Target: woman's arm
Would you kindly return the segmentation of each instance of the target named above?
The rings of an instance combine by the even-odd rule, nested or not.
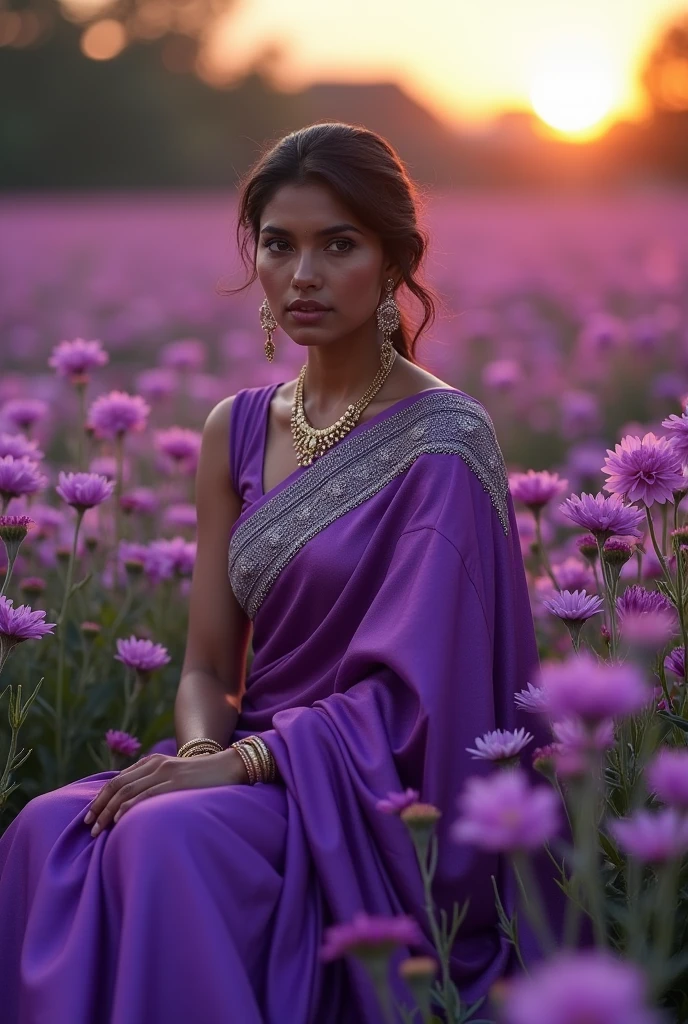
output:
[[[240,707],[250,623],[231,590],[227,569],[227,553],[230,529],[240,513],[240,502],[232,486],[229,469],[229,425],[233,396],[219,403],[210,413],[205,423],[196,481],[197,531],[197,549],[190,594],[187,642],[174,709],[176,738],[179,746],[190,739],[202,736],[213,738],[226,747],[234,730]]]

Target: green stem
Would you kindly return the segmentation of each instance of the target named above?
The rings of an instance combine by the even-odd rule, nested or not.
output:
[[[663,554],[658,545],[655,532],[654,523],[649,506],[645,506],[649,530],[654,549],[662,568],[663,574],[671,595],[673,596],[674,592],[673,581]]]
[[[58,664],[56,685],[55,730],[56,779],[58,787],[64,783],[64,770],[62,740],[63,696],[64,686],[66,617],[71,593],[79,532],[84,513],[84,509],[77,509],[77,516],[73,538],[73,542],[68,565],[62,605],[57,624],[59,631],[58,658]]]
[[[535,521],[537,549],[539,561],[557,590],[560,589],[559,584],[554,574],[550,564],[542,538],[541,527],[541,510],[533,511]]]
[[[668,515],[668,506],[666,501],[662,506],[662,550],[665,554],[667,550]]]
[[[450,966],[449,962],[451,949],[446,947],[450,946],[437,923],[432,892],[432,883],[435,871],[435,867],[429,868],[429,863],[436,866],[436,856],[437,836],[433,835],[425,850],[418,844],[414,843],[418,857],[424,887],[425,903],[425,908],[435,947],[440,958],[442,976],[441,987],[444,1007],[448,1021],[453,1021],[455,1017],[454,995],[451,982]]]
[[[590,764],[590,769],[583,778],[581,788],[581,797],[578,803],[576,818],[577,838],[580,851],[581,871],[582,880],[587,892],[590,914],[592,919],[596,945],[600,948],[606,947],[607,943],[604,909],[604,895],[602,890],[599,860],[598,836],[597,779],[600,773],[599,763]]]
[[[538,938],[543,954],[550,955],[556,950],[556,943],[546,913],[542,899],[539,885],[531,866],[528,854],[523,851],[513,851],[511,855],[514,870],[523,901],[524,910]]]
[[[123,468],[124,446],[124,436],[120,433],[115,440],[116,473],[115,490],[115,506],[114,510],[115,520],[115,536],[114,557],[115,561],[114,578],[114,590],[119,589],[119,548],[122,535],[122,520],[121,499],[123,491]]]
[[[655,913],[655,962],[659,974],[663,973],[663,969],[671,955],[676,915],[676,892],[678,885],[681,865],[680,858],[676,858],[662,866],[658,874],[657,897],[654,907]]]
[[[85,467],[84,462],[85,447],[84,442],[85,438],[86,416],[86,405],[85,401],[86,389],[85,383],[79,383],[76,385],[79,407],[79,418],[77,436],[77,464],[79,471],[83,471]]]
[[[14,565],[18,552],[18,548],[17,548],[11,553],[7,548],[8,561],[7,568],[2,587],[0,590],[0,597],[4,595],[8,587],[12,574]]]
[[[616,658],[617,647],[618,641],[618,629],[616,611],[615,586],[612,581],[606,564],[603,555],[603,545],[599,534],[596,538],[597,542],[599,559],[604,586],[604,591],[605,601],[608,613],[610,637],[610,658],[613,662]]]

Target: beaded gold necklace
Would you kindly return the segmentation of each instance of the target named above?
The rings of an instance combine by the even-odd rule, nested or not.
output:
[[[302,367],[297,382],[291,412],[291,430],[298,463],[302,466],[310,465],[314,459],[323,454],[355,426],[364,410],[380,389],[392,368],[396,357],[396,351],[390,341],[384,341],[381,347],[381,364],[370,386],[357,402],[349,404],[340,418],[332,424],[323,428],[315,428],[308,421],[305,412],[303,396],[303,387],[307,363]]]

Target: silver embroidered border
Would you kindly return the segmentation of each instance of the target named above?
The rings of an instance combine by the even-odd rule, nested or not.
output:
[[[491,418],[481,405],[449,389],[431,393],[369,428],[341,441],[313,463],[307,471],[265,503],[236,529],[229,544],[228,569],[231,586],[243,610],[252,619],[281,571],[302,547],[320,531],[379,491],[395,477],[407,470],[419,455],[427,453],[458,454],[475,474],[489,494],[504,531],[508,535],[508,476]]]

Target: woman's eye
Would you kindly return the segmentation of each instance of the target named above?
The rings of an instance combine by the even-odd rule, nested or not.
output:
[[[343,243],[349,248],[338,248],[333,251],[340,252],[345,252],[349,251],[349,249],[354,247],[354,242],[348,239],[342,238],[338,239],[334,239],[331,245],[338,245],[339,243]]]
[[[351,250],[355,245],[354,241],[344,238],[334,239],[327,248],[334,246],[338,247],[332,251],[343,253]],[[289,243],[284,239],[273,239],[265,242],[265,247],[272,252],[287,252],[286,248],[279,248],[281,246],[285,246],[289,247]],[[273,247],[278,246],[278,249]]]
[[[282,244],[286,245],[290,244],[283,239],[274,239],[265,243],[265,247],[274,252],[284,252],[284,249],[273,249],[272,246],[276,244]]]

